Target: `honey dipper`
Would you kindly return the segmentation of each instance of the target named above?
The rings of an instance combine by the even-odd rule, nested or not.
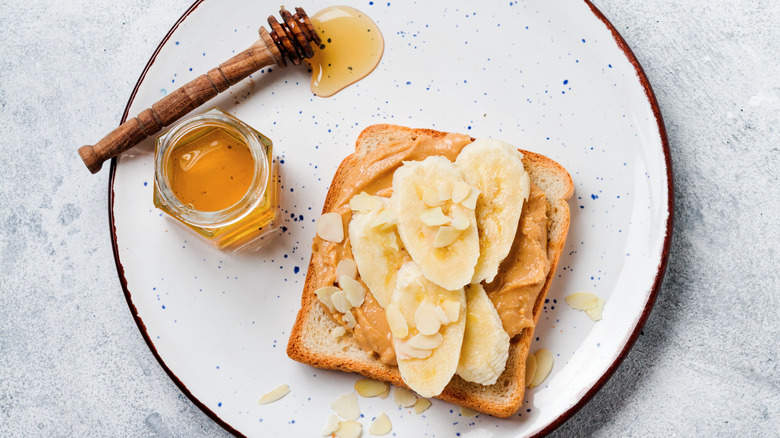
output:
[[[170,124],[263,67],[275,64],[281,67],[286,67],[286,58],[295,65],[299,65],[303,59],[313,57],[313,50],[309,43],[314,42],[319,46],[321,42],[308,16],[302,8],[296,6],[294,15],[282,7],[280,13],[282,20],[281,24],[274,16],[269,16],[267,20],[271,28],[270,33],[262,26],[259,30],[260,38],[247,49],[179,88],[115,129],[94,145],[81,146],[78,151],[87,168],[94,174],[100,170],[103,162],[133,147],[149,136],[158,132],[165,126]]]

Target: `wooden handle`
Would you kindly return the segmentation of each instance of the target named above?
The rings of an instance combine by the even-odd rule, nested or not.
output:
[[[261,68],[276,64],[276,59],[282,58],[277,48],[275,57],[273,51],[276,47],[273,43],[269,46],[262,37],[252,46],[215,68],[184,85],[118,127],[94,145],[87,145],[80,148],[78,152],[89,170],[94,173],[100,170],[103,162],[127,150],[180,118]]]
[[[247,49],[211,70],[177,89],[114,130],[94,145],[81,146],[78,151],[87,168],[94,174],[100,170],[103,162],[131,148],[211,99],[228,88],[244,79],[261,68],[275,64],[281,67],[286,67],[285,56],[296,65],[313,54],[309,43],[313,41],[319,45],[320,40],[303,9],[297,7],[294,15],[282,8],[280,12],[283,19],[282,25],[273,16],[269,16],[268,21],[272,28],[271,34],[263,27],[259,28],[260,39]]]

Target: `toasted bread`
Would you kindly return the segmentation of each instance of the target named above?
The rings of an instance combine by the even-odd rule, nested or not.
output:
[[[573,184],[570,176],[561,165],[539,154],[521,150],[524,156],[523,163],[533,182],[547,195],[548,236],[547,256],[550,261],[550,271],[533,307],[534,327],[524,329],[522,333],[512,338],[506,368],[495,384],[488,386],[467,382],[456,375],[441,394],[437,398],[498,417],[508,417],[518,410],[523,401],[525,385],[525,365],[534,330],[539,318],[565,242],[569,226],[570,213],[567,201],[573,194]],[[310,262],[302,297],[302,304],[288,342],[287,353],[294,360],[317,367],[358,373],[370,378],[406,387],[397,368],[383,363],[365,352],[349,333],[338,338],[330,333],[339,326],[325,312],[314,294],[317,274]],[[323,207],[323,212],[330,211],[341,186],[347,182],[343,177],[358,158],[393,142],[413,140],[421,135],[443,138],[447,133],[426,129],[414,129],[392,125],[372,125],[361,132],[356,143],[356,152],[344,159],[335,174]]]

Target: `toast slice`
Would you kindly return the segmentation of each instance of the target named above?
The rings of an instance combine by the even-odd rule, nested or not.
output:
[[[512,338],[505,371],[494,385],[486,386],[465,381],[456,375],[441,394],[437,398],[495,416],[505,418],[516,412],[523,402],[525,383],[525,365],[534,331],[564,246],[569,226],[570,213],[567,201],[572,197],[574,188],[570,175],[561,165],[539,154],[521,150],[524,156],[523,163],[532,181],[547,195],[548,240],[547,253],[550,262],[550,271],[533,307],[534,327],[524,329],[522,333]],[[349,333],[336,337],[332,332],[340,326],[328,316],[314,294],[317,274],[310,262],[302,297],[301,306],[288,343],[287,353],[290,358],[316,367],[358,373],[370,378],[391,383],[397,386],[406,387],[397,368],[386,364],[366,353]],[[356,143],[356,152],[344,159],[335,174],[323,207],[323,212],[329,211],[344,182],[345,171],[353,166],[357,158],[383,147],[387,144],[400,141],[412,141],[418,136],[423,135],[438,138],[444,137],[448,133],[425,129],[415,129],[392,125],[372,125],[361,132]]]

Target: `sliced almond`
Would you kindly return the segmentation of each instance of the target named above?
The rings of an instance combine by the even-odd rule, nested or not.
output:
[[[434,306],[434,310],[437,317],[443,326],[450,322],[443,308],[442,307],[437,305],[438,306]]]
[[[553,366],[553,361],[554,361],[552,353],[545,349],[541,349],[534,354],[536,359],[537,367],[530,385],[529,388],[533,388],[539,386],[547,377],[551,371]]]
[[[469,194],[464,200],[460,202],[461,205],[475,211],[478,198],[481,192],[477,188],[472,188]]]
[[[586,314],[595,322],[601,321],[604,306],[605,302],[600,296],[598,299],[598,304],[594,307],[590,309],[585,310]]]
[[[443,202],[439,198],[439,192],[429,187],[424,187],[422,197],[423,203],[429,207],[436,207],[441,206]]]
[[[537,363],[536,358],[534,354],[529,354],[527,358],[526,364],[525,379],[525,386],[529,387],[535,375],[537,368]]]
[[[372,421],[369,427],[369,433],[377,436],[381,436],[389,434],[392,430],[392,425],[387,415],[383,412]]]
[[[346,420],[356,420],[359,418],[360,412],[357,395],[355,392],[351,392],[339,396],[335,401],[331,403],[331,407],[338,416]]]
[[[407,389],[399,387],[394,387],[394,401],[398,406],[406,408],[414,405],[417,400],[417,396],[411,391]]]
[[[587,292],[579,292],[566,296],[565,300],[567,304],[571,307],[576,310],[586,310],[594,308],[599,304],[599,297],[593,293]]]
[[[441,207],[433,207],[435,208],[430,208],[420,214],[420,219],[423,224],[432,227],[447,224],[452,220],[448,216],[443,213]]]
[[[459,301],[451,300],[445,300],[440,305],[444,311],[447,317],[450,322],[455,322],[459,319],[460,313],[460,307],[461,305]]]
[[[352,306],[347,298],[346,294],[343,290],[339,290],[331,294],[330,298],[336,311],[340,313],[344,313],[348,311]]]
[[[338,428],[335,432],[335,436],[338,438],[359,438],[362,432],[362,426],[359,422],[353,421],[341,421]]]
[[[340,290],[338,287],[332,286],[327,286],[316,290],[315,293],[319,301],[323,303],[332,313],[335,309],[331,298],[332,294]]]
[[[387,383],[374,380],[370,379],[362,379],[355,382],[354,387],[359,396],[366,397],[366,398],[375,397],[381,395],[385,393],[389,390],[389,386]]]
[[[472,187],[468,183],[462,182],[457,182],[453,184],[452,195],[452,202],[456,203],[460,203],[468,197],[471,191]]]
[[[343,317],[344,321],[349,329],[353,329],[356,325],[357,322],[351,310],[349,310],[345,312]]]
[[[354,260],[350,258],[343,258],[338,264],[336,268],[335,273],[337,279],[342,276],[346,276],[352,279],[356,279],[358,271],[357,266]]]
[[[333,329],[330,333],[333,338],[336,339],[340,338],[346,334],[346,330],[343,326],[339,325]]]
[[[438,192],[439,200],[443,202],[447,201],[452,199],[453,185],[448,181],[444,181],[446,182],[441,182],[438,186]]]
[[[453,212],[453,217],[452,221],[450,225],[457,230],[461,231],[465,230],[469,227],[470,223],[469,217],[463,210],[459,209],[455,209]]]
[[[343,289],[350,304],[354,307],[359,307],[365,299],[366,291],[362,284],[346,275],[339,278],[339,284]]]
[[[401,339],[405,338],[408,334],[409,329],[408,324],[397,304],[391,302],[385,310],[385,315],[392,334],[395,337]]]
[[[331,437],[336,430],[338,429],[340,420],[336,415],[331,413],[328,417],[325,425],[322,432],[321,436],[326,437]]]
[[[390,208],[385,209],[381,210],[369,225],[372,228],[386,229],[398,223],[398,218],[396,213]]]
[[[337,213],[332,212],[323,214],[320,218],[317,219],[316,225],[317,235],[324,240],[338,243],[343,241],[344,237],[344,231],[342,217]]]
[[[434,239],[433,248],[442,248],[450,245],[456,241],[461,236],[461,231],[451,226],[441,226],[437,231],[436,235]]]
[[[286,395],[290,392],[289,386],[285,384],[279,386],[276,388],[265,394],[258,400],[258,404],[266,404],[274,402],[280,399]]]
[[[424,359],[428,357],[432,354],[432,350],[428,349],[417,349],[410,346],[406,342],[401,342],[396,344],[396,349],[399,355],[404,355],[409,358]]]
[[[443,341],[443,336],[437,332],[432,335],[424,335],[420,333],[416,335],[405,343],[411,347],[422,350],[431,350],[436,348],[441,345]]]
[[[465,407],[460,407],[460,412],[461,416],[466,417],[474,417],[479,414],[479,412],[469,408]]]
[[[422,301],[416,310],[414,318],[417,329],[424,335],[432,335],[440,330],[441,323],[434,308],[436,306],[429,301]]]
[[[419,398],[416,402],[413,407],[416,414],[420,414],[425,411],[431,406],[431,402],[427,399],[423,398]]]
[[[385,392],[379,395],[378,397],[381,399],[386,399],[389,395],[390,391],[390,387],[388,384],[388,387]]]
[[[353,196],[350,200],[349,204],[351,210],[365,213],[370,211],[379,210],[383,207],[382,201],[377,197],[369,195],[365,192],[361,192],[360,194]]]

